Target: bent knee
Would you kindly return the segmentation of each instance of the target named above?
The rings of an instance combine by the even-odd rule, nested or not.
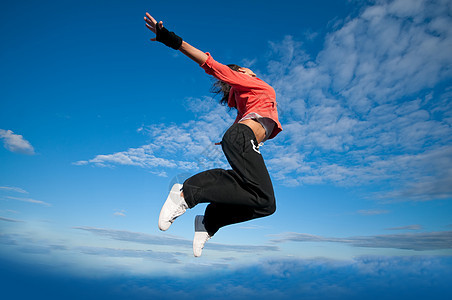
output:
[[[263,204],[260,209],[261,213],[266,216],[272,215],[272,214],[276,212],[276,202],[274,197],[272,196],[265,200]]]
[[[269,207],[268,212],[268,216],[274,214],[276,211],[276,205],[274,202],[273,205]]]

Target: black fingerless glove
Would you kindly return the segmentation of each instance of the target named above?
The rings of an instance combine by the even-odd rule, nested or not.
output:
[[[156,41],[158,41],[166,45],[167,46],[177,50],[181,47],[182,43],[182,38],[178,36],[173,32],[168,31],[164,26],[161,30],[160,28],[158,22],[156,25]]]

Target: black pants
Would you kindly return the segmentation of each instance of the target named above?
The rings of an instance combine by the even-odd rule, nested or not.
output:
[[[213,236],[221,227],[232,224],[270,215],[276,211],[275,198],[271,180],[263,159],[259,151],[257,141],[253,132],[247,125],[237,123],[230,127],[223,137],[221,145],[224,153],[233,170],[215,169],[205,171],[191,177],[184,182],[183,187],[184,197],[190,209],[200,203],[210,203],[206,209],[204,217],[204,224],[209,235]]]

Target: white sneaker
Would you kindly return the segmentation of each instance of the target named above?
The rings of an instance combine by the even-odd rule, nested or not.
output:
[[[182,215],[187,210],[188,206],[184,199],[181,195],[182,184],[174,184],[160,212],[158,225],[160,230],[165,231],[169,228],[176,218]]]
[[[193,252],[195,257],[197,257],[201,256],[202,252],[203,249],[205,244],[211,237],[207,232],[204,225],[204,217],[203,215],[199,215],[195,217],[195,233],[193,243]]]

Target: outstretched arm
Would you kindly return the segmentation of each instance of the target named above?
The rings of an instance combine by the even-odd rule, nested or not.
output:
[[[200,65],[201,65],[207,60],[208,56],[207,54],[187,43],[188,42],[183,41],[180,49],[179,50],[188,57]]]
[[[208,56],[208,55],[184,41],[182,41],[182,43],[179,49],[178,50],[180,51],[188,57],[200,65],[201,65],[207,60]],[[144,18],[144,19],[146,23],[146,27],[152,31],[153,33],[157,33],[157,27],[158,25],[158,29],[163,29],[163,23],[162,21],[158,22],[148,13],[147,12]],[[152,38],[151,41],[157,41],[157,38]]]

